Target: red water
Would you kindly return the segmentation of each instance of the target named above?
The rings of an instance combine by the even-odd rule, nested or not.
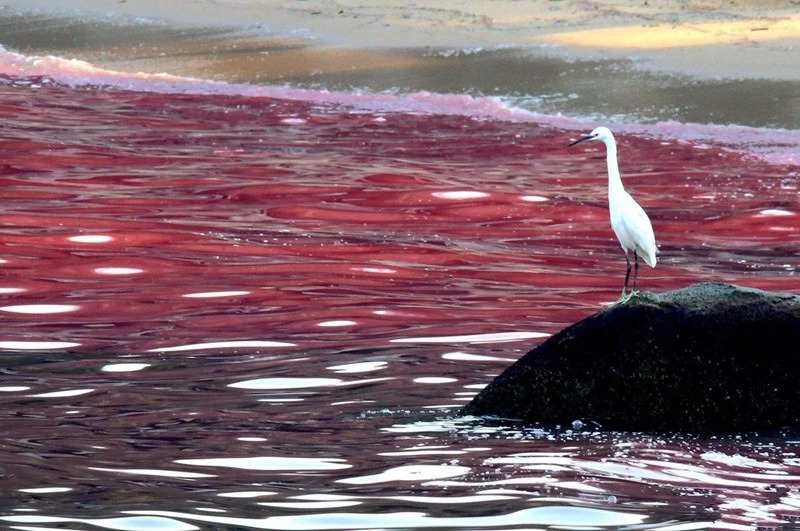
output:
[[[191,529],[195,526],[286,529],[420,528],[506,528],[592,525],[618,527],[686,522],[722,526],[793,523],[800,515],[798,443],[790,438],[710,440],[623,434],[579,434],[448,419],[476,391],[538,341],[619,297],[626,262],[608,223],[603,146],[566,147],[577,133],[530,122],[510,122],[447,114],[360,110],[329,103],[230,95],[188,95],[59,86],[38,80],[6,80],[0,87],[0,169],[2,292],[0,481],[4,494],[1,520],[57,528]],[[798,166],[772,164],[713,145],[621,135],[618,139],[623,182],[651,216],[660,250],[658,267],[641,269],[638,288],[660,291],[707,279],[800,293]]]

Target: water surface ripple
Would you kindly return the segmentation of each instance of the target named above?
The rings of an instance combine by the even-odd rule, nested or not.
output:
[[[745,435],[714,438],[601,432],[452,417],[455,412],[505,367],[543,339],[617,298],[625,262],[608,224],[603,151],[565,148],[576,134],[542,124],[480,119],[462,115],[360,110],[329,103],[237,96],[169,94],[59,85],[44,79],[4,79],[0,83],[0,218],[2,315],[0,397],[0,519],[12,529],[516,529],[543,528],[672,529],[781,527],[800,520],[800,442],[792,436]],[[703,280],[729,281],[766,289],[798,291],[798,167],[764,162],[708,143],[619,135],[624,182],[650,213],[660,246],[659,266],[641,271],[640,287],[661,291]]]

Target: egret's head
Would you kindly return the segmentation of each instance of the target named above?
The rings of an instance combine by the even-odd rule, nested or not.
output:
[[[606,127],[601,126],[596,128],[590,133],[586,136],[581,138],[570,144],[570,146],[586,141],[593,140],[599,140],[604,142],[613,141],[613,135],[611,131]]]

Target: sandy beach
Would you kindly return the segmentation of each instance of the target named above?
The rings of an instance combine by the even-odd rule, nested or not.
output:
[[[800,130],[800,0],[653,1],[645,0],[519,0],[412,2],[389,0],[378,3],[361,0],[189,0],[178,2],[107,0],[0,0],[0,45],[31,56],[50,55],[86,61],[101,68],[124,72],[166,73],[179,76],[243,83],[272,84],[349,92],[394,93],[433,92],[499,97],[509,104],[536,112],[608,121],[710,123]]]
[[[2,0],[3,14],[57,15],[80,20],[95,19],[135,25],[152,24],[187,29],[215,28],[237,32],[237,39],[226,39],[226,46],[244,47],[280,38],[280,57],[270,63],[270,71],[284,73],[301,68],[310,47],[321,58],[313,68],[368,68],[383,60],[394,66],[410,59],[399,50],[422,47],[460,49],[525,46],[546,54],[596,59],[637,58],[651,70],[688,74],[700,78],[732,77],[800,80],[800,0],[665,1],[629,0],[519,0],[411,2],[396,0],[373,2],[362,0],[187,0],[179,2],[100,0]],[[53,46],[64,45],[53,40]]]

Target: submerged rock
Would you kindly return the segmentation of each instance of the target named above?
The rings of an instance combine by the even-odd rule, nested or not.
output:
[[[477,395],[460,413],[468,415],[494,415],[536,423],[570,425],[574,420],[596,424],[605,429],[643,431],[675,431],[691,433],[725,433],[800,427],[800,295],[768,292],[721,283],[703,283],[661,294],[637,293],[629,301],[610,306],[554,335],[508,368]]]

